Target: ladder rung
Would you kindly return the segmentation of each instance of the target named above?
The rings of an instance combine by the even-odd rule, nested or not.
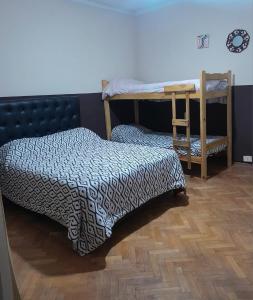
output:
[[[189,148],[191,147],[191,143],[187,141],[181,140],[173,140],[173,146],[178,147],[182,147]]]
[[[172,125],[174,126],[178,126],[189,127],[189,120],[187,119],[173,119],[172,121]]]

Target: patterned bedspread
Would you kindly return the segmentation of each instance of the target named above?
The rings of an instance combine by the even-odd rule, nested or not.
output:
[[[73,242],[73,247],[80,255],[84,255],[95,249],[111,236],[114,224],[125,215],[150,199],[167,191],[185,187],[185,181],[179,160],[175,152],[170,150],[109,142],[101,139],[94,133],[86,129],[79,128],[39,138],[29,138],[13,141],[0,148],[0,183],[3,194],[12,201],[26,208],[38,213],[43,214],[57,221],[68,228],[68,237]]]
[[[170,149],[174,149],[173,144],[173,137],[172,133],[155,132],[142,126],[134,125],[120,125],[113,128],[112,133],[112,141],[117,142],[124,143],[141,145],[153,147],[158,147]],[[191,156],[201,156],[201,144],[200,137],[196,135],[191,135]],[[207,156],[211,156],[223,151],[227,148],[225,144],[221,144],[207,151]],[[221,136],[207,136],[206,142],[208,146],[208,144],[216,141],[222,138]],[[178,147],[177,152],[181,155],[187,155],[187,150],[183,147]],[[186,140],[185,135],[178,135],[178,139],[182,140]]]

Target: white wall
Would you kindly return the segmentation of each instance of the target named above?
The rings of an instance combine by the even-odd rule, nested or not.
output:
[[[138,16],[137,22],[138,24],[138,78],[149,81],[179,80],[182,79],[198,78],[201,70],[205,70],[209,72],[222,72],[231,69],[235,75],[235,83],[239,85],[253,84],[253,0],[234,0],[206,1],[194,0],[182,1],[178,0],[172,4],[159,10]],[[227,35],[232,31],[238,28],[247,29],[251,36],[251,41],[247,50],[240,54],[234,54],[229,52],[226,47],[226,43]],[[205,33],[210,34],[210,48],[198,50],[196,47],[196,36]]]
[[[133,17],[103,9],[95,8],[66,0],[0,0],[0,96],[30,95],[47,94],[80,93],[101,92],[100,79],[110,79],[115,76],[126,77],[134,77],[136,72],[135,67],[135,30]]]
[[[199,77],[200,70],[223,72],[230,69],[235,73],[236,83],[240,85],[253,84],[253,0],[214,0],[210,1],[196,0],[178,0],[163,8],[136,17],[106,10],[92,7],[68,0],[0,0],[0,96],[14,96],[46,94],[83,93],[101,92],[100,80],[116,77],[133,77],[149,81],[173,80]],[[249,48],[240,55],[228,52],[225,43],[228,33],[237,28],[246,28],[251,35],[251,42]],[[204,33],[210,33],[210,49],[196,50],[196,36]]]

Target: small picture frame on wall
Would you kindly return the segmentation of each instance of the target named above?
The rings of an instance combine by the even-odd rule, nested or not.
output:
[[[200,49],[209,48],[209,34],[204,34],[197,36],[197,49]]]

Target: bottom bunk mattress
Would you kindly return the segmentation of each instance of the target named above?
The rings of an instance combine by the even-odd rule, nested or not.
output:
[[[9,142],[0,148],[0,184],[2,192],[8,199],[26,208],[38,213],[43,214],[57,221],[68,228],[68,237],[72,241],[74,249],[81,255],[87,254],[95,249],[111,236],[114,224],[121,218],[152,198],[171,190],[185,188],[185,178],[177,155],[174,151],[158,148],[153,148],[135,145],[130,146],[103,140],[90,130],[79,128],[39,138],[26,138]]]
[[[112,131],[112,141],[116,142],[141,145],[153,147],[158,147],[170,149],[173,149],[173,137],[171,133],[155,132],[146,128],[142,126],[132,125],[120,125],[115,127]],[[191,137],[191,156],[201,156],[201,142],[199,136],[193,135]],[[223,144],[208,150],[207,155],[211,156],[225,150],[226,148],[226,144]],[[207,136],[207,144],[212,143],[223,138],[220,136]],[[187,151],[184,147],[179,147],[177,151],[180,155],[187,155]],[[179,140],[185,140],[185,135],[178,135]]]

